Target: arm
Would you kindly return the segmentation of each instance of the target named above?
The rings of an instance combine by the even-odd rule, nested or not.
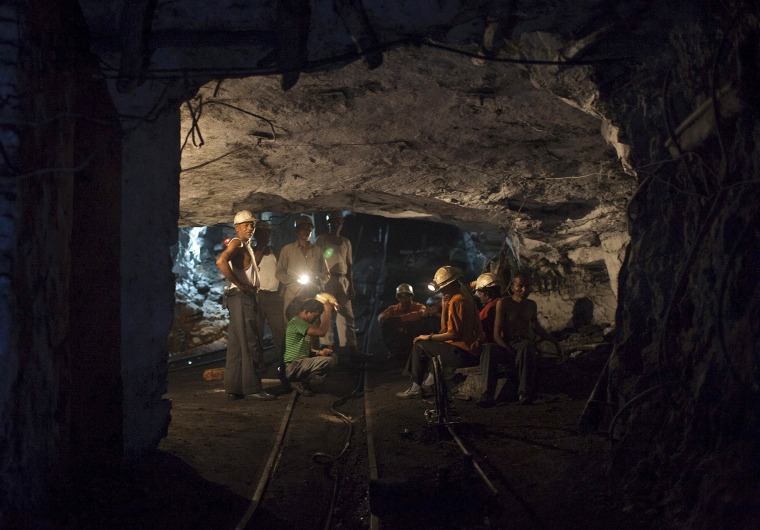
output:
[[[331,275],[330,274],[329,267],[326,260],[322,257],[319,265],[321,270],[317,271],[316,275],[319,281],[321,281],[324,286],[329,280]]]
[[[333,309],[333,305],[328,302],[324,302],[324,311],[320,317],[318,323],[312,324],[307,331],[307,335],[311,336],[322,337],[327,333],[331,320]]]
[[[347,243],[347,255],[346,260],[348,285],[347,294],[350,300],[355,297],[355,291],[353,279],[352,246],[350,240],[346,239]]]
[[[503,312],[503,298],[500,298],[497,303],[495,308],[496,312],[494,327],[494,339],[495,343],[505,349],[509,347],[504,339],[505,334],[503,330],[504,323]]]
[[[286,286],[293,281],[288,274],[288,264],[289,260],[288,258],[289,254],[286,250],[287,247],[285,247],[278,258],[276,271],[274,276],[279,280],[281,284]]]
[[[216,264],[222,274],[228,281],[242,292],[247,293],[252,290],[252,286],[240,282],[234,274],[229,264],[242,250],[242,242],[238,239],[232,239],[227,247],[222,252],[216,260]]]
[[[450,299],[448,295],[442,297],[441,301],[440,328],[441,332],[446,331],[447,323],[448,303]]]
[[[382,324],[389,318],[393,316],[392,314],[392,310],[393,306],[390,306],[387,308],[382,312],[378,315],[378,323]]]
[[[327,301],[324,305],[324,313],[320,316],[318,324],[314,324],[308,328],[306,334],[310,336],[321,337],[325,335],[331,322],[332,318],[333,305]],[[311,350],[318,356],[330,356],[333,352],[333,350],[329,348],[325,348],[321,350]]]
[[[441,330],[438,334],[422,335],[415,338],[414,342],[421,340],[427,340],[439,342],[446,342],[458,338],[460,333],[461,323],[461,314],[463,301],[459,300],[455,303],[451,305],[449,297],[444,296],[442,302],[442,309]],[[444,314],[448,316],[447,321],[444,317]]]

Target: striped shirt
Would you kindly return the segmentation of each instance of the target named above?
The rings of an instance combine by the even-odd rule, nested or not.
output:
[[[307,330],[311,327],[310,323],[297,316],[289,321],[286,329],[285,338],[285,346],[284,361],[287,363],[299,359],[309,357],[310,351],[310,338],[307,334]]]

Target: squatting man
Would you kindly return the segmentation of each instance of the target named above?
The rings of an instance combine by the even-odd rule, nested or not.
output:
[[[311,298],[304,301],[298,314],[289,321],[286,329],[285,348],[285,367],[284,376],[298,393],[304,396],[312,396],[314,392],[337,365],[338,359],[331,348],[311,349],[312,337],[323,337],[327,332],[333,312],[337,307],[336,299],[328,293],[319,293],[316,298]]]

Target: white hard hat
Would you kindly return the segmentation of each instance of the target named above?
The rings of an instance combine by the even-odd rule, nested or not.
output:
[[[233,224],[236,225],[241,223],[250,222],[256,222],[256,219],[252,212],[248,210],[241,210],[236,213],[234,217]]]
[[[500,282],[496,275],[492,273],[488,272],[480,275],[477,279],[475,283],[475,290],[482,290],[489,287],[496,287],[500,286]]]
[[[396,289],[396,297],[403,293],[407,293],[413,296],[415,294],[411,285],[406,283],[401,283]]]
[[[427,286],[430,290],[436,293],[453,282],[461,278],[462,273],[454,267],[448,265],[438,269],[435,274],[432,282]]]

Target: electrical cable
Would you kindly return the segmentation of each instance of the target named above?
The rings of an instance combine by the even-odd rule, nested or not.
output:
[[[252,112],[231,104],[222,101],[216,100],[210,100],[206,102],[206,105],[214,104],[224,106],[243,113],[254,117],[266,122],[269,125],[272,132],[272,141],[276,141],[277,139],[275,130],[273,122],[267,118]]]
[[[325,466],[331,465],[335,463],[343,457],[350,447],[353,434],[354,428],[351,418],[337,410],[336,407],[343,404],[353,397],[357,397],[363,394],[365,361],[363,359],[356,372],[356,384],[352,391],[348,394],[339,398],[331,403],[330,409],[334,415],[346,424],[348,428],[345,439],[343,448],[336,455],[332,455],[322,452],[315,452],[312,456],[312,461],[317,464]],[[329,529],[331,525],[332,515],[338,491],[339,472],[336,470],[332,494],[325,529]],[[366,333],[362,348],[362,355],[366,357],[369,333]],[[386,242],[383,263],[384,265],[387,252],[387,231],[386,233]],[[377,305],[377,295],[372,300],[375,306]],[[389,230],[388,225],[386,225],[386,230]]]
[[[630,62],[634,57],[614,57],[578,60],[574,59],[559,60],[519,59],[483,56],[479,54],[432,42],[427,37],[417,36],[410,36],[392,41],[388,41],[362,51],[354,51],[305,62],[298,70],[273,68],[230,67],[214,68],[199,67],[191,68],[156,68],[146,72],[146,79],[172,79],[178,74],[203,74],[217,77],[282,75],[287,73],[316,71],[323,67],[349,63],[367,56],[388,51],[403,46],[426,47],[437,49],[465,57],[481,59],[486,62],[542,66],[578,66],[619,62]],[[103,70],[105,79],[118,79],[118,69],[111,67]],[[113,76],[106,72],[114,72]]]
[[[180,150],[181,153],[184,149],[190,137],[192,136],[192,142],[194,147],[198,148],[205,144],[202,136],[198,122],[199,122],[202,111],[203,101],[201,96],[197,114],[193,108],[189,99],[185,103],[189,111],[191,119],[191,125],[186,135]],[[198,136],[200,140],[200,144],[196,143],[195,134],[196,129],[198,132]]]

